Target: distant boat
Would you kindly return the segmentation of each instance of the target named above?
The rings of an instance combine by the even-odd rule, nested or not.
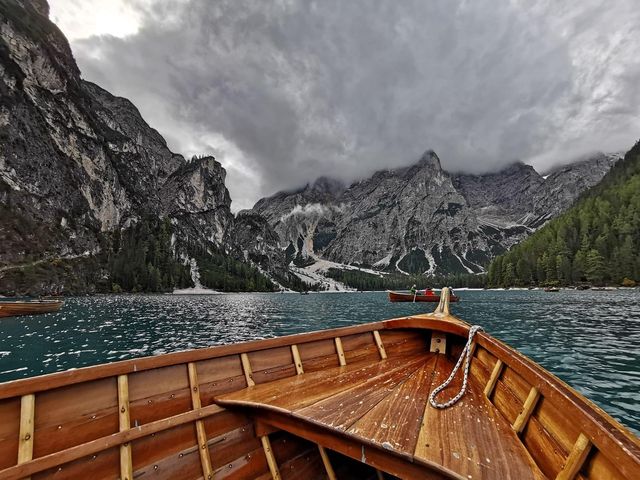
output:
[[[9,317],[41,314],[55,312],[60,310],[64,303],[62,300],[33,300],[31,301],[18,301],[0,302],[0,318],[5,317]]]
[[[389,298],[390,302],[432,302],[436,303],[440,301],[440,295],[432,291],[427,294],[421,293],[415,294],[407,292],[407,293],[391,291],[387,291]],[[461,299],[457,296],[451,294],[449,302],[457,302]]]
[[[555,287],[545,287],[544,290],[546,292],[559,292],[560,290],[559,288]]]
[[[307,291],[301,291],[300,294],[303,295],[307,295],[310,293]]]

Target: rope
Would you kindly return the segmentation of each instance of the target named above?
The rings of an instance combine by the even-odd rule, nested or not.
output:
[[[481,326],[475,325],[470,328],[468,340],[460,356],[449,377],[440,385],[433,390],[429,398],[429,402],[434,408],[443,409],[451,407],[461,399],[465,392],[467,387],[469,369],[471,360],[471,347],[475,334],[479,331],[485,331]],[[450,384],[460,367],[465,358],[464,374],[462,387],[456,396],[444,403],[438,403],[434,398]]]

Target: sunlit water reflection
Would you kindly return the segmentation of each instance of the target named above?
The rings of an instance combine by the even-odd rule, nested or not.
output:
[[[61,312],[40,316],[0,319],[0,382],[77,367],[137,357],[362,323],[427,311],[434,305],[414,304],[390,304],[384,293],[346,293],[342,294],[235,294],[210,296],[128,295],[69,298]],[[640,290],[619,291],[546,293],[539,291],[460,291],[463,301],[453,307],[455,313],[470,323],[483,325],[488,332],[518,349],[603,407],[609,413],[636,432],[640,433]]]

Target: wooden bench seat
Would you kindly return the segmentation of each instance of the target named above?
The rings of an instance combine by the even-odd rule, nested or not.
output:
[[[300,425],[335,433],[337,437],[379,447],[386,454],[393,455],[415,464],[427,465],[445,477],[471,479],[511,478],[520,480],[545,478],[519,440],[507,421],[484,396],[481,389],[470,376],[466,395],[453,407],[443,410],[433,408],[428,402],[429,391],[446,379],[453,367],[454,361],[444,355],[430,353],[386,359],[372,363],[348,365],[299,375],[259,385],[216,397],[215,402],[226,408],[250,408],[259,421],[262,412],[266,418],[281,417],[295,420]],[[458,391],[462,380],[460,372],[453,384],[441,394],[440,399],[447,399]],[[304,427],[301,431],[291,432],[304,437]]]

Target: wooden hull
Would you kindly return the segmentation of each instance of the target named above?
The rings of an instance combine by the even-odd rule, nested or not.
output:
[[[388,291],[389,300],[392,302],[425,302],[436,303],[440,302],[441,297],[437,294],[426,295],[422,294],[423,295],[418,294],[414,296],[413,294],[409,293],[396,292],[392,291]],[[454,295],[450,297],[450,302],[458,302],[460,298]]]
[[[28,315],[35,315],[59,311],[64,303],[63,301],[53,300],[43,300],[39,301],[30,301],[0,302],[0,318],[4,317],[8,317]]]
[[[637,478],[640,470],[640,441],[607,414],[535,363],[485,333],[477,334],[467,392],[459,404],[445,410],[432,409],[427,400],[428,392],[448,375],[466,340],[470,326],[448,314],[448,307],[443,304],[436,314],[414,316],[356,326],[119,362],[0,384],[0,479],[49,478],[133,479],[266,478],[308,479],[315,478],[384,478],[384,472],[403,478],[511,479],[574,478]],[[442,397],[452,396],[462,381],[458,378]]]

